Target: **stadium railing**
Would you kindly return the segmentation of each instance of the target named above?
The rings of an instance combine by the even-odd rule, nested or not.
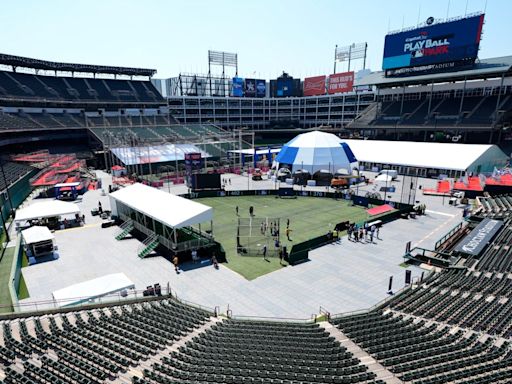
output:
[[[167,297],[169,297],[189,306],[209,312],[213,314],[219,314],[218,307],[213,308],[188,301],[178,297],[175,291],[169,286],[162,286],[162,296],[144,296],[144,290],[127,290],[126,296],[120,292],[99,297],[92,299],[85,297],[68,298],[64,301],[75,300],[77,304],[65,306],[58,306],[63,300],[50,300],[30,301],[21,303],[17,299],[17,295],[14,299],[12,306],[9,304],[0,304],[0,309],[10,309],[11,313],[7,312],[0,314],[0,320],[10,318],[28,317],[43,313],[47,314],[54,313],[58,313],[73,312],[79,310],[88,310],[116,305],[123,305],[146,301],[157,300]],[[15,288],[12,283],[9,288]]]

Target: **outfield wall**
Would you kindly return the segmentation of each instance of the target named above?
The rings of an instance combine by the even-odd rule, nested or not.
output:
[[[30,183],[30,179],[39,171],[35,169],[21,178],[13,184],[7,188],[8,193],[0,193],[0,212],[3,220],[7,220],[9,217],[12,210],[17,208],[27,197],[31,193],[32,189]],[[0,234],[2,234],[3,230],[2,226],[0,226]],[[12,200],[12,206],[10,205]]]

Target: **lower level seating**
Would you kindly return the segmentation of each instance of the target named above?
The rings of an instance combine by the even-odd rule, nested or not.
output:
[[[302,324],[228,320],[215,325],[210,329],[153,365],[151,369],[144,370],[144,379],[133,377],[133,383],[155,382],[162,383],[291,383],[374,383],[375,375],[323,329],[316,324]]]

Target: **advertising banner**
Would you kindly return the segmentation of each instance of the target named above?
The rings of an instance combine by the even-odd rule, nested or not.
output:
[[[245,97],[256,97],[256,80],[254,79],[247,79],[246,77],[245,82]]]
[[[278,97],[288,97],[293,96],[294,92],[294,89],[293,78],[287,77],[285,78],[279,78],[276,80],[277,84],[276,95]]]
[[[242,78],[234,77],[232,80],[232,96],[235,97],[243,97],[244,93],[244,79]]]
[[[478,256],[503,225],[503,221],[485,218],[455,247],[455,251],[475,256]]]
[[[306,78],[304,79],[303,96],[323,95],[326,93],[325,84],[326,80],[326,76],[324,75],[322,76],[318,76]]]
[[[266,81],[264,80],[256,80],[256,97],[265,97],[266,95]]]
[[[331,94],[345,92],[349,92],[353,90],[354,76],[354,71],[341,73],[329,75],[328,89],[328,93]]]
[[[187,185],[191,186],[192,184],[192,174],[193,174],[201,170],[201,162],[202,156],[200,152],[196,152],[198,153],[189,153],[185,154],[184,158],[185,162],[185,169],[186,175]]]
[[[453,21],[430,25],[403,32],[386,35],[383,59],[383,70],[408,67],[425,66],[442,63],[462,61],[474,61],[477,57],[480,40],[484,18],[484,14]]]

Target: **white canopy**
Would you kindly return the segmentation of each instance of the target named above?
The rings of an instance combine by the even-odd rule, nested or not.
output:
[[[23,221],[50,217],[54,217],[73,214],[81,212],[78,205],[69,202],[65,202],[57,200],[52,200],[50,201],[38,202],[31,205],[25,208],[20,209],[16,211],[15,221]]]
[[[117,201],[163,224],[173,228],[180,228],[212,220],[213,216],[213,209],[210,207],[185,198],[162,191],[139,183],[135,183],[110,194],[111,205],[113,213],[116,211]]]
[[[47,227],[43,226],[33,226],[21,232],[22,236],[24,240],[25,244],[32,244],[44,241],[51,240],[55,238],[54,234]]]
[[[123,290],[135,287],[134,283],[123,273],[115,273],[79,283],[57,290],[52,293],[53,297],[57,302],[58,307],[62,307],[76,304]]]
[[[506,164],[508,158],[496,145],[476,144],[444,143],[415,142],[403,141],[359,140],[339,140],[347,143],[350,147],[359,161],[380,164],[386,164],[408,166],[424,168],[456,170],[465,171],[474,171],[480,164],[482,172],[492,170],[496,164]]]
[[[375,179],[376,181],[385,182],[390,182],[392,181],[392,177],[388,175],[384,174],[380,174],[382,175],[378,175]]]

